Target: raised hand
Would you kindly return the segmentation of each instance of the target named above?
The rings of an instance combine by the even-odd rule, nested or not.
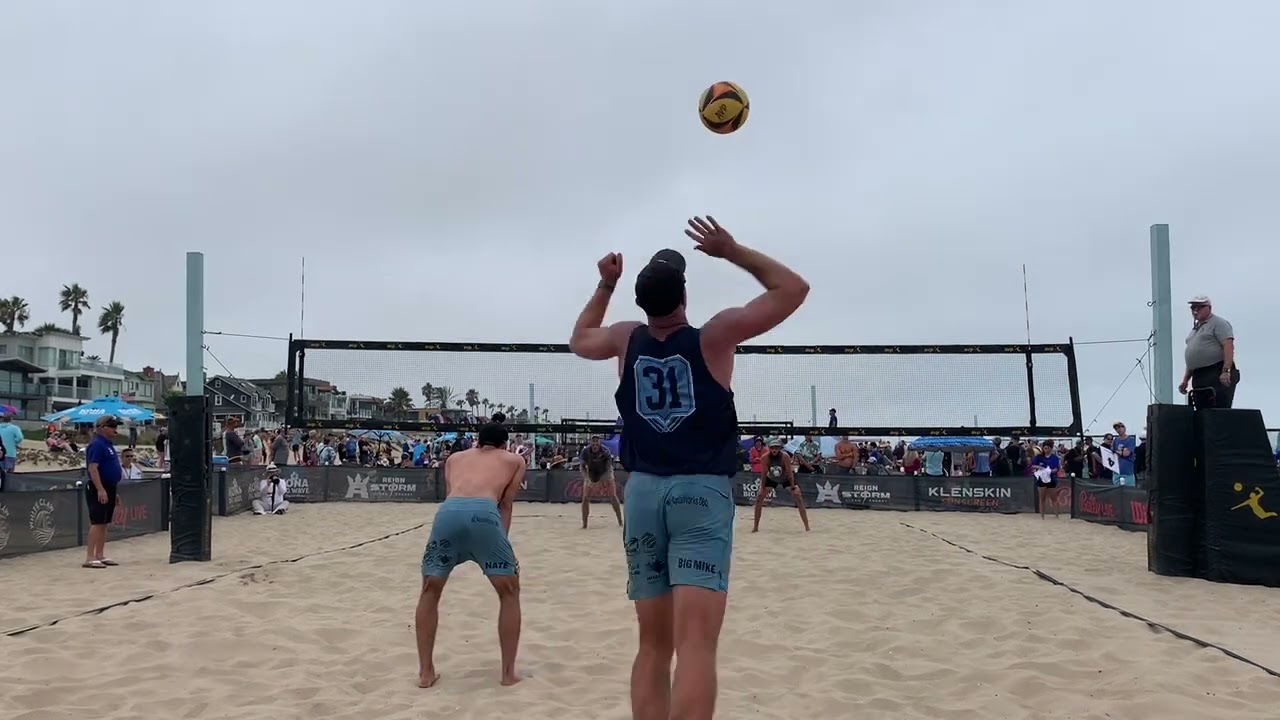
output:
[[[623,269],[623,257],[621,253],[609,253],[599,261],[597,265],[602,282],[613,287],[621,277]]]
[[[688,222],[690,228],[685,230],[685,234],[697,243],[697,250],[709,256],[719,258],[725,258],[737,248],[737,242],[730,233],[719,225],[712,216],[708,216],[705,220],[700,217],[691,218]]]

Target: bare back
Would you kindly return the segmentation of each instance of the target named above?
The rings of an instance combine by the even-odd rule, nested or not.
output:
[[[525,464],[518,456],[505,450],[488,447],[479,447],[451,454],[445,463],[445,477],[447,485],[447,498],[486,498],[500,504],[511,503],[525,471]]]

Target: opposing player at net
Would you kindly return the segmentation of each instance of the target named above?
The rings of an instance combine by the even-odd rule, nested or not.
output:
[[[758,532],[764,504],[774,492],[783,487],[789,492],[798,511],[806,532],[811,531],[801,491],[795,479],[794,466],[790,456],[782,450],[784,443],[780,437],[773,437],[768,442],[768,449],[761,459],[760,487],[754,506],[754,518],[752,533]]]
[[[583,448],[579,458],[583,477],[582,504],[582,529],[587,530],[592,498],[599,492],[606,492],[619,526],[624,523],[613,470],[613,458],[608,448],[604,447],[599,435],[592,435],[588,445]]]
[[[428,688],[438,681],[433,655],[439,616],[439,604],[442,592],[453,569],[464,562],[472,561],[478,564],[500,597],[498,628],[501,658],[501,685],[512,685],[520,681],[515,664],[521,626],[518,565],[508,538],[512,515],[512,506],[525,472],[525,462],[506,450],[508,431],[498,423],[481,426],[475,448],[451,454],[443,467],[448,495],[434,516],[431,534],[422,559],[423,584],[416,612],[416,628],[420,665],[419,687]]]
[[[716,651],[726,605],[735,509],[730,482],[738,467],[738,426],[731,384],[736,346],[779,325],[802,304],[810,288],[799,275],[769,257],[741,245],[711,217],[690,219],[686,232],[700,252],[742,267],[764,286],[765,292],[744,306],[721,310],[700,328],[691,327],[686,316],[685,259],[675,250],[662,250],[640,271],[635,284],[636,303],[646,314],[646,322],[622,322],[600,327],[623,268],[622,254],[610,253],[597,263],[601,280],[574,327],[569,349],[582,358],[597,360],[618,358],[620,379],[615,399],[622,422],[621,461],[631,474],[624,492],[624,546],[628,564],[628,596],[635,604],[639,628],[639,646],[631,677],[631,706],[635,720],[710,720],[716,701]],[[673,679],[671,673],[673,654],[677,661]]]

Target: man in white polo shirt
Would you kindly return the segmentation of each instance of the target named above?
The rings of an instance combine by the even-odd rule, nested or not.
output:
[[[1210,298],[1202,295],[1191,298],[1188,303],[1193,319],[1193,327],[1186,339],[1184,376],[1178,390],[1183,394],[1190,393],[1189,400],[1199,407],[1231,408],[1236,387],[1240,380],[1240,373],[1235,364],[1234,331],[1230,322],[1214,313]]]

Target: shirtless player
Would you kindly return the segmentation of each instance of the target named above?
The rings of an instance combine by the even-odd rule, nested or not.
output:
[[[451,454],[444,465],[447,495],[434,517],[431,534],[422,559],[423,584],[416,613],[417,642],[420,664],[419,687],[429,688],[439,680],[433,660],[440,597],[451,571],[460,564],[471,560],[479,565],[500,597],[498,628],[501,655],[501,685],[512,685],[520,681],[515,666],[521,623],[518,565],[508,538],[512,515],[512,505],[525,471],[524,461],[506,450],[507,430],[500,425],[491,423],[480,427],[476,448]]]
[[[618,358],[619,384],[615,399],[623,426],[620,459],[632,473],[624,490],[624,546],[628,567],[627,596],[634,602],[639,628],[638,648],[631,675],[631,703],[633,720],[711,720],[717,695],[716,652],[726,607],[735,511],[730,479],[738,471],[738,425],[731,384],[736,345],[778,326],[802,304],[810,288],[801,277],[775,260],[742,246],[711,218],[693,218],[685,232],[705,256],[724,259],[751,274],[765,290],[743,307],[732,307],[715,314],[701,328],[691,327],[686,316],[685,259],[672,249],[658,252],[635,281],[635,299],[647,322],[621,322],[601,328],[610,298],[622,274],[622,256],[612,252],[598,262],[600,281],[574,327],[569,349],[580,357],[595,360]]]
[[[795,479],[794,468],[789,455],[783,451],[783,443],[781,438],[775,437],[768,441],[768,452],[761,457],[760,488],[758,492],[754,508],[754,522],[752,532],[758,532],[761,517],[764,504],[771,494],[781,485],[788,489],[798,510],[806,532],[810,530],[807,514],[800,489]]]

